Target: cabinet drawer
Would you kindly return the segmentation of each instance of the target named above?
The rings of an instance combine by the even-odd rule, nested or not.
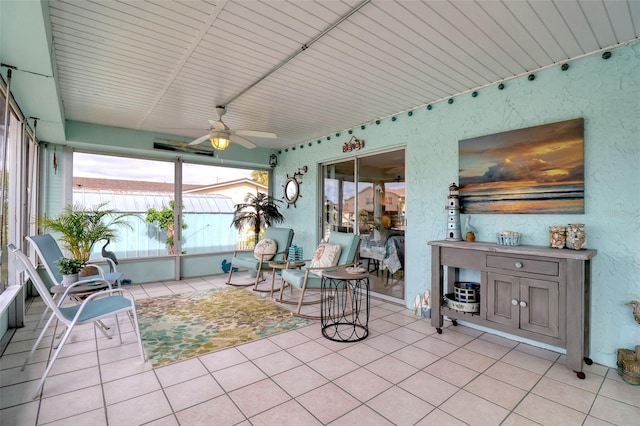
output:
[[[532,273],[551,276],[558,276],[559,272],[559,266],[558,262],[525,259],[521,258],[488,255],[486,259],[487,267],[513,271]]]

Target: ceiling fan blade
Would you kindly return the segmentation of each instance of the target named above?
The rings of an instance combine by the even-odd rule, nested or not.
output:
[[[188,143],[190,144],[187,145],[196,145],[201,143],[210,138],[210,134],[206,134]]]
[[[231,141],[248,149],[252,149],[256,147],[257,146],[248,140],[241,137],[236,134],[232,134],[231,133],[230,138]]]
[[[248,130],[236,130],[235,133],[236,134],[240,136],[246,136],[264,138],[274,139],[278,136],[274,133],[258,131]]]

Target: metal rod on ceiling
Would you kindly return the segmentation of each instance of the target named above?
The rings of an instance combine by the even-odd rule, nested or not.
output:
[[[220,106],[227,106],[241,96],[281,68],[300,54],[332,30],[354,14],[371,1],[372,0],[364,0],[335,22],[333,23],[312,39],[306,43],[302,45],[300,49],[296,51],[250,85],[234,96],[226,101],[226,102]]]

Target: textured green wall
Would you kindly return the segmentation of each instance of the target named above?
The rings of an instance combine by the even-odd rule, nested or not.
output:
[[[431,110],[421,107],[414,110],[411,117],[405,112],[397,114],[395,122],[390,118],[382,119],[380,124],[370,123],[361,131],[359,122],[354,124],[353,134],[365,140],[366,148],[357,153],[367,154],[397,146],[406,146],[406,214],[407,218],[406,251],[407,306],[411,305],[414,297],[430,287],[429,240],[445,239],[448,184],[458,181],[458,140],[575,118],[584,116],[586,212],[581,215],[473,215],[472,224],[479,229],[478,241],[493,241],[496,231],[506,229],[522,231],[525,244],[548,245],[548,225],[584,222],[588,233],[588,247],[599,250],[592,262],[591,332],[591,355],[594,361],[610,366],[615,366],[617,348],[631,348],[640,343],[640,331],[625,303],[633,299],[640,300],[640,71],[640,44],[616,48],[608,61],[597,54],[571,63],[568,71],[561,71],[559,65],[536,73],[536,80],[530,81],[524,76],[506,81],[504,91],[493,86],[480,89],[476,98],[469,93],[456,97],[453,103],[439,102]],[[304,165],[309,167],[302,186],[302,197],[295,208],[286,209],[287,225],[296,229],[295,243],[303,246],[308,258],[318,241],[316,222],[318,207],[319,163],[349,157],[340,150],[350,136],[345,130],[336,129],[340,136],[331,135],[330,142],[324,137],[321,144],[307,141],[280,154],[275,181],[276,195],[280,196],[285,177]]]

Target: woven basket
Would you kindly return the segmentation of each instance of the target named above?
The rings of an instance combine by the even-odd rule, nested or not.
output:
[[[521,234],[516,232],[512,232],[509,234],[504,234],[498,233],[497,236],[497,242],[499,245],[516,246],[520,246]]]
[[[444,296],[444,301],[446,306],[452,309],[463,312],[476,313],[480,311],[480,302],[476,303],[460,302],[455,300],[455,293],[449,293]]]
[[[623,370],[622,379],[627,383],[634,385],[640,385],[640,360],[635,361],[627,360],[623,360]]]
[[[640,345],[635,347],[635,351],[627,349],[618,349],[617,356],[617,369],[618,373],[626,383],[634,385],[640,385]]]
[[[619,375],[622,376],[623,374],[623,363],[625,360],[632,361],[636,361],[636,355],[635,351],[627,349],[621,349],[623,348],[617,350],[617,370]]]
[[[84,268],[79,272],[79,277],[86,277],[96,275],[100,274],[99,273],[99,269],[94,266],[89,265],[89,266],[82,267]]]

